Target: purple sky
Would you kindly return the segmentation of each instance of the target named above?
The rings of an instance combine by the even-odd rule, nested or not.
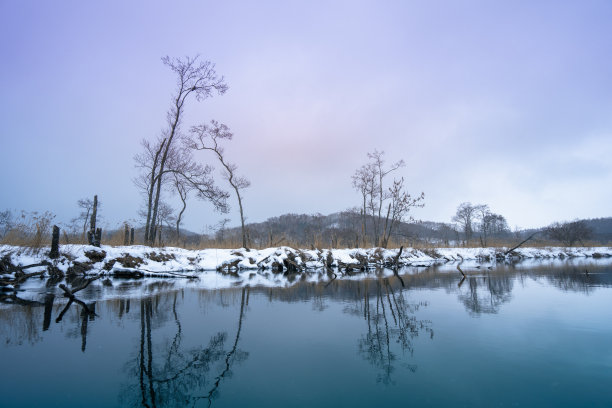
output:
[[[374,148],[386,151],[389,162],[403,158],[408,165],[396,174],[404,177],[411,193],[426,192],[426,207],[413,213],[417,218],[448,222],[460,202],[486,203],[507,218],[511,226],[529,227],[577,218],[611,216],[612,187],[612,1],[402,1],[206,2],[46,1],[0,0],[0,130],[1,146],[0,173],[1,209],[51,210],[64,222],[77,215],[76,200],[98,194],[103,202],[105,220],[112,228],[125,219],[136,219],[142,200],[132,183],[136,171],[132,157],[140,151],[140,139],[156,137],[163,130],[176,79],[159,58],[199,54],[214,63],[231,88],[226,95],[188,104],[185,127],[215,119],[227,124],[236,135],[226,154],[253,183],[244,200],[249,222],[287,213],[329,213],[359,205],[359,195],[352,190],[350,177]],[[210,204],[193,201],[187,210],[185,227],[197,232],[221,219]],[[238,225],[238,215],[233,204],[232,225]]]

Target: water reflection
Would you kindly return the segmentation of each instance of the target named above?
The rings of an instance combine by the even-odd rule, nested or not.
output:
[[[138,384],[127,383],[120,396],[122,405],[152,407],[199,406],[203,405],[210,406],[216,397],[224,379],[231,377],[233,365],[240,363],[248,358],[248,353],[238,348],[239,341],[248,300],[248,288],[242,288],[236,333],[232,341],[228,343],[228,332],[218,332],[209,338],[207,344],[187,350],[183,344],[183,328],[177,308],[177,300],[178,292],[173,292],[172,305],[169,305],[169,297],[160,295],[140,300],[140,337],[138,353],[127,365],[127,371],[131,373],[130,379],[138,380]],[[170,345],[163,341],[155,342],[153,327],[159,327],[168,317],[167,310],[170,310],[176,327]],[[167,336],[159,340],[167,340]]]
[[[376,381],[386,384],[393,383],[392,376],[394,365],[397,361],[397,356],[393,349],[393,344],[397,344],[402,352],[408,352],[411,356],[414,351],[412,340],[421,332],[425,332],[433,339],[433,331],[430,321],[417,319],[415,314],[421,306],[426,306],[425,302],[411,303],[406,300],[406,291],[394,289],[387,279],[380,279],[373,282],[365,281],[363,285],[364,298],[361,309],[364,319],[367,323],[367,332],[359,339],[358,344],[359,353],[371,364],[380,370]],[[415,365],[404,362],[403,366],[413,372],[417,370]]]
[[[362,280],[336,280],[323,284],[301,282],[289,288],[238,288],[215,291],[179,289],[172,281],[113,281],[111,286],[90,286],[74,299],[67,299],[54,289],[58,282],[47,282],[39,292],[17,292],[0,295],[0,332],[4,345],[0,352],[8,354],[10,347],[28,343],[43,347],[46,340],[59,337],[74,339],[69,348],[78,354],[65,359],[69,371],[70,360],[84,359],[96,353],[96,336],[120,336],[122,349],[117,358],[121,363],[120,406],[166,407],[171,406],[210,406],[236,381],[232,376],[239,366],[241,371],[265,349],[247,338],[266,318],[263,307],[267,301],[275,307],[295,306],[281,318],[304,319],[304,326],[313,325],[317,317],[331,312],[334,319],[352,320],[351,330],[337,335],[356,353],[361,364],[372,369],[368,376],[383,384],[395,384],[406,375],[428,370],[418,369],[416,362],[423,345],[441,343],[438,316],[434,322],[422,318],[429,309],[429,292],[423,291],[415,296],[419,289],[440,289],[459,302],[457,310],[464,316],[476,317],[500,312],[523,286],[535,281],[549,287],[590,296],[600,287],[612,287],[612,274],[608,265],[589,264],[554,267],[547,265],[525,267],[518,265],[497,265],[495,270],[464,267],[465,277],[452,268],[436,267],[425,269],[403,270],[401,274]],[[202,315],[207,308],[231,317],[202,319]],[[274,335],[283,338],[283,324],[277,322],[274,328],[280,331]],[[253,310],[249,310],[250,295],[255,297]],[[56,343],[49,346],[49,355],[54,353]],[[419,365],[432,364],[430,360],[419,360]],[[297,306],[307,302],[306,312]],[[260,313],[257,321],[253,311]],[[434,332],[439,333],[434,343]]]
[[[497,313],[502,304],[510,301],[512,297],[511,294],[513,286],[513,280],[510,275],[502,274],[489,274],[485,276],[477,277],[470,276],[463,278],[458,285],[458,298],[471,315],[479,315],[483,313]]]

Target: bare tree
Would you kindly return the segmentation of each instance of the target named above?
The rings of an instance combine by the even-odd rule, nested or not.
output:
[[[385,163],[383,151],[374,150],[374,152],[366,154],[371,162],[358,168],[352,177],[353,187],[362,194],[363,204],[362,227],[362,235],[365,235],[367,217],[365,213],[369,212],[372,219],[373,227],[374,245],[379,246],[384,240],[386,232],[386,228],[381,228],[382,216],[382,212],[385,202],[391,198],[391,192],[384,187],[384,180],[387,175],[405,165],[404,161],[401,160],[393,164],[388,168],[383,167]]]
[[[473,232],[473,224],[476,210],[475,206],[468,202],[464,202],[459,205],[457,209],[456,214],[452,217],[452,221],[457,222],[464,232],[466,243],[471,239]]]
[[[93,210],[93,200],[87,198],[84,199],[80,199],[76,202],[78,206],[81,210],[78,217],[74,219],[77,221],[82,222],[83,225],[82,230],[82,234],[81,238],[84,242],[86,234],[87,228],[88,222],[89,224],[91,211]],[[99,200],[97,206],[97,210],[99,211],[101,204]]]
[[[480,222],[480,230],[481,234],[480,236],[481,246],[485,247],[487,243],[487,238],[490,232],[491,224],[490,226],[491,217],[490,219],[491,214],[492,214],[488,205],[484,204],[474,205],[474,212],[475,216]]]
[[[159,246],[160,245],[164,245],[164,240],[163,236],[164,226],[170,229],[175,221],[174,210],[170,205],[162,201],[161,201],[159,205],[159,211],[158,213],[157,224],[154,230],[156,233]],[[156,243],[154,238],[152,244]]]
[[[142,144],[144,151],[140,154],[135,156],[136,165],[143,171],[134,181],[141,190],[146,199],[146,209],[143,215],[146,219],[145,238],[145,243],[152,246],[156,236],[154,230],[158,223],[153,224],[153,211],[156,198],[154,194],[158,186],[173,193],[177,192],[183,205],[176,219],[177,241],[179,236],[180,223],[187,204],[187,194],[193,190],[199,198],[211,202],[217,211],[223,213],[228,211],[227,201],[228,193],[216,187],[212,175],[214,168],[210,166],[202,166],[194,161],[190,149],[182,145],[171,147],[168,151],[165,167],[162,172],[158,167],[159,155],[166,145],[166,138],[160,138],[154,145],[145,140]],[[172,177],[163,177],[167,175]]]
[[[389,188],[389,193],[391,200],[388,207],[383,233],[382,246],[386,248],[393,229],[398,223],[403,221],[410,209],[416,207],[423,207],[424,193],[423,191],[418,197],[413,197],[405,191],[404,184],[404,179],[403,177],[399,180],[394,180],[392,187]]]
[[[0,238],[2,238],[12,229],[15,222],[11,210],[7,210],[0,212],[0,227],[1,229],[0,234]]]
[[[157,221],[163,181],[170,151],[180,132],[180,126],[187,99],[193,94],[198,102],[213,96],[214,91],[218,94],[224,94],[228,88],[223,77],[217,77],[214,64],[208,61],[198,61],[197,55],[195,58],[187,57],[185,59],[164,57],[162,61],[177,75],[177,90],[172,99],[172,104],[167,116],[168,128],[161,140],[153,150],[155,154],[151,166],[151,172],[148,180],[150,184],[147,189],[150,195],[147,212],[147,222],[145,228],[145,241],[150,245],[155,238],[154,231]]]
[[[361,233],[363,246],[366,246],[367,226],[367,209],[373,207],[373,202],[376,198],[378,193],[376,186],[376,177],[377,173],[376,169],[372,163],[368,163],[357,169],[352,177],[352,183],[354,188],[361,193],[363,202],[362,201],[361,218],[362,218]]]
[[[508,228],[506,220],[502,215],[491,212],[486,205],[481,207],[486,207],[485,211],[479,210],[480,224],[480,228],[482,235],[483,242],[482,243],[483,247],[488,244],[487,240],[491,235],[498,234],[498,235],[508,231]]]
[[[215,237],[218,241],[222,243],[225,239],[226,226],[231,220],[228,218],[224,218],[218,222],[215,226],[214,229],[216,229],[215,236]]]
[[[225,124],[221,124],[214,120],[212,120],[210,125],[201,125],[192,127],[191,131],[192,137],[187,145],[196,150],[207,150],[214,153],[224,169],[224,176],[234,191],[236,195],[239,207],[241,221],[242,243],[243,248],[247,248],[247,235],[245,227],[245,221],[241,191],[250,186],[250,181],[244,177],[236,175],[237,165],[227,161],[224,155],[224,149],[219,143],[224,140],[232,140],[233,135]]]
[[[372,166],[375,170],[375,175],[378,179],[375,187],[378,189],[377,202],[374,206],[374,198],[372,198],[372,207],[373,215],[375,215],[374,220],[375,246],[379,246],[380,242],[380,226],[383,206],[385,201],[390,198],[390,194],[384,190],[384,186],[383,182],[385,177],[390,173],[400,168],[405,166],[403,159],[393,164],[388,169],[383,167],[385,162],[384,157],[384,151],[373,150],[375,151],[367,154],[372,161]]]

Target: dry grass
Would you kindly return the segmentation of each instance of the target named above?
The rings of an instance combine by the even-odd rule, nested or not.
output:
[[[4,236],[0,239],[0,243],[28,248],[35,252],[39,252],[43,248],[50,245],[52,225],[55,217],[51,212],[39,213],[35,212],[31,213],[22,212],[13,221]],[[262,249],[270,247],[270,241],[275,246],[285,246],[304,249],[318,249],[331,248],[336,249],[355,248],[355,236],[334,236],[324,238],[321,233],[314,233],[306,242],[293,239],[284,235],[260,237],[255,237],[248,247],[254,249]],[[183,239],[178,243],[169,238],[159,246],[173,246],[193,250],[212,248],[225,249],[236,249],[242,246],[241,235],[233,234],[220,239],[210,237],[203,235],[197,243]],[[466,244],[451,245],[414,238],[391,237],[387,247],[394,250],[401,246],[424,250],[453,247],[482,248],[481,241],[477,237]],[[524,238],[508,237],[503,239],[497,238],[489,238],[485,247],[504,248],[509,248],[518,244]],[[61,244],[87,244],[86,238],[76,232],[71,233],[62,228],[61,235]],[[120,246],[124,245],[124,230],[123,225],[111,235],[103,238],[103,245]],[[564,246],[560,242],[538,237],[525,243],[522,247],[535,247]],[[595,241],[587,241],[581,244],[586,247],[593,246],[611,245],[612,243],[603,244]],[[368,240],[364,243],[360,238],[359,247],[372,248],[374,243]],[[138,245],[143,242],[134,242]]]
[[[37,254],[43,247],[50,245],[51,238],[52,224],[55,215],[49,212],[40,213],[36,212],[29,213],[23,212],[16,219],[2,239],[0,243],[28,248]]]

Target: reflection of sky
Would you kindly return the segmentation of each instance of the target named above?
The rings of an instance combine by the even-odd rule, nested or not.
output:
[[[139,384],[140,351],[149,346],[153,379],[170,381],[153,383],[160,406],[172,406],[178,390],[188,396],[206,395],[220,373],[227,372],[218,385],[217,406],[286,406],[289,400],[293,406],[391,406],[406,402],[406,394],[416,406],[479,406],[504,405],[539,406],[607,406],[610,399],[611,362],[610,285],[594,287],[596,280],[609,281],[609,266],[591,269],[590,279],[573,272],[572,266],[543,267],[511,274],[504,267],[478,277],[471,293],[468,281],[458,288],[459,274],[434,274],[424,271],[418,276],[405,276],[408,289],[402,289],[398,279],[338,282],[326,287],[306,283],[290,288],[258,288],[212,291],[161,289],[153,292],[143,287],[141,294],[103,299],[83,292],[82,299],[96,300],[96,316],[87,326],[87,349],[81,352],[81,308],[74,304],[59,324],[54,319],[67,299],[56,298],[49,331],[41,331],[44,307],[4,306],[0,309],[0,322],[3,328],[0,358],[13,371],[0,382],[6,406],[41,406],[60,399],[64,407],[80,406],[87,397],[92,406],[125,406],[142,400]],[[398,342],[399,312],[418,327],[409,349],[403,350]],[[464,299],[471,296],[487,310],[492,294],[488,288],[500,289],[497,294],[509,295],[492,311],[474,314]],[[202,354],[197,364],[185,365],[200,351],[205,351],[218,333],[226,333],[221,354]],[[24,379],[41,385],[36,393],[22,392]],[[372,335],[371,354],[365,353],[360,342]],[[234,344],[242,359],[224,359]],[[557,284],[565,279],[576,284],[567,290],[560,289]],[[119,292],[124,280],[104,289]],[[140,313],[150,304],[150,322]],[[75,385],[68,394],[60,387],[67,383]],[[378,381],[388,368],[390,382]],[[145,327],[150,327],[150,342]]]
[[[605,2],[534,2],[448,4],[389,2],[385,5],[365,2],[291,4],[286,2],[143,4],[4,2],[0,7],[3,62],[0,66],[2,160],[0,164],[0,186],[4,192],[2,207],[33,210],[50,209],[66,220],[75,215],[77,198],[100,194],[108,222],[134,218],[141,200],[130,180],[136,175],[131,156],[139,151],[139,139],[156,137],[162,128],[175,80],[158,58],[200,53],[217,64],[218,71],[226,76],[230,89],[226,96],[188,105],[185,126],[215,118],[230,125],[236,137],[226,153],[253,182],[246,196],[246,215],[254,222],[286,212],[329,213],[359,204],[350,184],[350,176],[374,147],[387,151],[389,160],[406,159],[407,167],[401,171],[413,193],[426,192],[426,207],[414,215],[425,219],[448,221],[460,201],[484,202],[507,217],[510,225],[535,226],[558,220],[610,215],[612,172],[611,71],[612,37],[609,26],[612,5]],[[187,207],[186,227],[196,230],[217,220],[206,203]]]

